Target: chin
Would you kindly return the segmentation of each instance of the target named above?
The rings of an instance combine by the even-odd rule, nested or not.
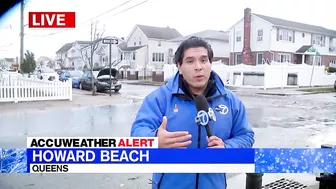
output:
[[[206,83],[204,82],[200,83],[196,83],[192,85],[192,87],[197,88],[204,88],[206,85]]]

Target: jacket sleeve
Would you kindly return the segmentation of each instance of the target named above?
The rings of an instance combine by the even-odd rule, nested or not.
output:
[[[134,122],[133,122],[130,135],[132,136],[130,137],[155,137],[158,129],[162,121],[163,117],[164,116],[160,106],[164,103],[162,94],[160,94],[158,90],[157,90],[147,96],[144,100],[137,114]]]
[[[233,124],[231,132],[230,139],[224,141],[226,148],[252,148],[252,147],[254,143],[254,131],[253,131],[251,126],[248,121],[246,114],[246,110],[244,105],[240,99],[236,96],[234,95],[232,104],[233,118]]]

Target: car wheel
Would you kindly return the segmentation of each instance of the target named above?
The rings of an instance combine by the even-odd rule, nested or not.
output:
[[[113,91],[118,92],[119,92],[120,89],[117,89]]]

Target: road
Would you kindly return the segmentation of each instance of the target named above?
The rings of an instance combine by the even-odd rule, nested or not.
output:
[[[11,113],[5,113],[0,116],[0,145],[4,148],[25,147],[25,136],[129,136],[130,127],[143,98],[157,87],[130,85],[123,85],[122,90],[111,97],[107,94],[101,94],[95,97],[90,97],[86,91],[74,90],[74,95],[83,98],[80,106],[44,110],[40,111],[15,111]],[[236,91],[246,106],[249,119],[256,133],[256,139],[255,147],[318,147],[323,143],[336,143],[336,107],[335,94],[325,94],[290,96],[275,96],[250,94],[244,90],[244,92]],[[112,188],[139,189],[150,188],[150,174],[64,174],[58,175],[37,174],[33,175],[0,175],[0,189],[25,189],[29,188],[40,189],[44,188],[53,189],[73,189]],[[100,98],[105,100],[102,104],[90,102]],[[110,99],[120,99],[121,103],[108,103]],[[228,179],[236,175],[229,174]],[[84,106],[85,102],[89,106]]]

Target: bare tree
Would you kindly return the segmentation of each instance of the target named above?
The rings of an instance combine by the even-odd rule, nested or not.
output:
[[[81,53],[83,61],[90,66],[91,74],[92,92],[92,96],[95,96],[96,89],[97,89],[94,83],[93,76],[93,71],[94,63],[93,65],[94,59],[93,60],[95,51],[98,49],[98,48],[103,36],[105,31],[105,27],[99,27],[99,22],[97,21],[91,23],[91,27],[90,38],[91,42],[89,46],[83,48],[83,49],[90,48],[90,56],[87,50],[86,49],[84,54],[83,55],[83,50],[81,50]]]

